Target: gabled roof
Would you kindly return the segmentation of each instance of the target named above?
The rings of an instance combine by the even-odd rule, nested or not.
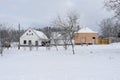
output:
[[[87,27],[85,27],[81,29],[76,33],[98,33],[94,31]]]
[[[43,32],[35,30],[36,29],[32,29],[35,34],[41,39],[49,39],[47,37]]]
[[[39,37],[39,39],[49,39],[47,37],[43,32],[35,30],[35,29],[30,28],[20,37],[22,37],[28,32],[29,32],[30,29],[35,35]]]

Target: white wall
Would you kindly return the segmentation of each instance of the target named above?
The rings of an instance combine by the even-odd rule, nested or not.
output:
[[[11,42],[11,47],[18,47],[19,43],[20,42]]]
[[[28,41],[31,40],[33,46],[34,44],[35,46],[35,41],[38,41],[38,44],[41,45],[41,41],[37,35],[31,30],[31,31],[30,33],[28,29],[20,38],[20,45],[29,45]],[[24,44],[24,40],[26,40],[26,44]]]

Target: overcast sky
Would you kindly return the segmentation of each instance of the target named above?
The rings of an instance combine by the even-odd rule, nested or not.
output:
[[[61,15],[61,16],[70,11],[76,11],[80,16],[80,25],[82,26],[86,26],[92,28],[94,30],[99,30],[98,25],[101,20],[105,18],[110,17],[110,12],[106,11],[106,9],[104,7],[104,0],[0,0],[0,22],[4,22],[14,24],[21,23],[22,27],[30,27],[31,23],[32,24],[49,25],[50,22],[58,16],[56,15]]]

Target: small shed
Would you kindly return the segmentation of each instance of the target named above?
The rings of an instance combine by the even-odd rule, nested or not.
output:
[[[75,39],[74,37],[75,41],[74,39],[75,44],[97,44],[98,42],[98,33],[94,31],[87,27],[83,27],[85,28],[81,28],[78,32],[75,32],[74,36],[75,34]]]

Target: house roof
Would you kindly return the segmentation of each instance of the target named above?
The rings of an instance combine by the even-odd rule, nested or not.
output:
[[[31,30],[35,35],[39,37],[39,39],[49,39],[47,37],[43,32],[35,30],[36,29],[29,28],[21,37],[21,38],[26,36],[23,36]]]
[[[35,34],[41,39],[49,39],[47,37],[43,32],[35,30],[36,29],[32,29]]]
[[[66,34],[65,36],[64,34],[62,35],[61,33],[57,32],[52,32],[52,35],[51,40],[52,38],[55,39],[61,39],[61,40],[66,38],[67,39],[71,38]]]
[[[76,33],[98,33],[94,31],[87,27],[85,27],[81,29]]]
[[[61,38],[61,34],[58,32],[52,32],[51,36],[52,34],[51,40],[52,38],[55,39],[60,39]]]

